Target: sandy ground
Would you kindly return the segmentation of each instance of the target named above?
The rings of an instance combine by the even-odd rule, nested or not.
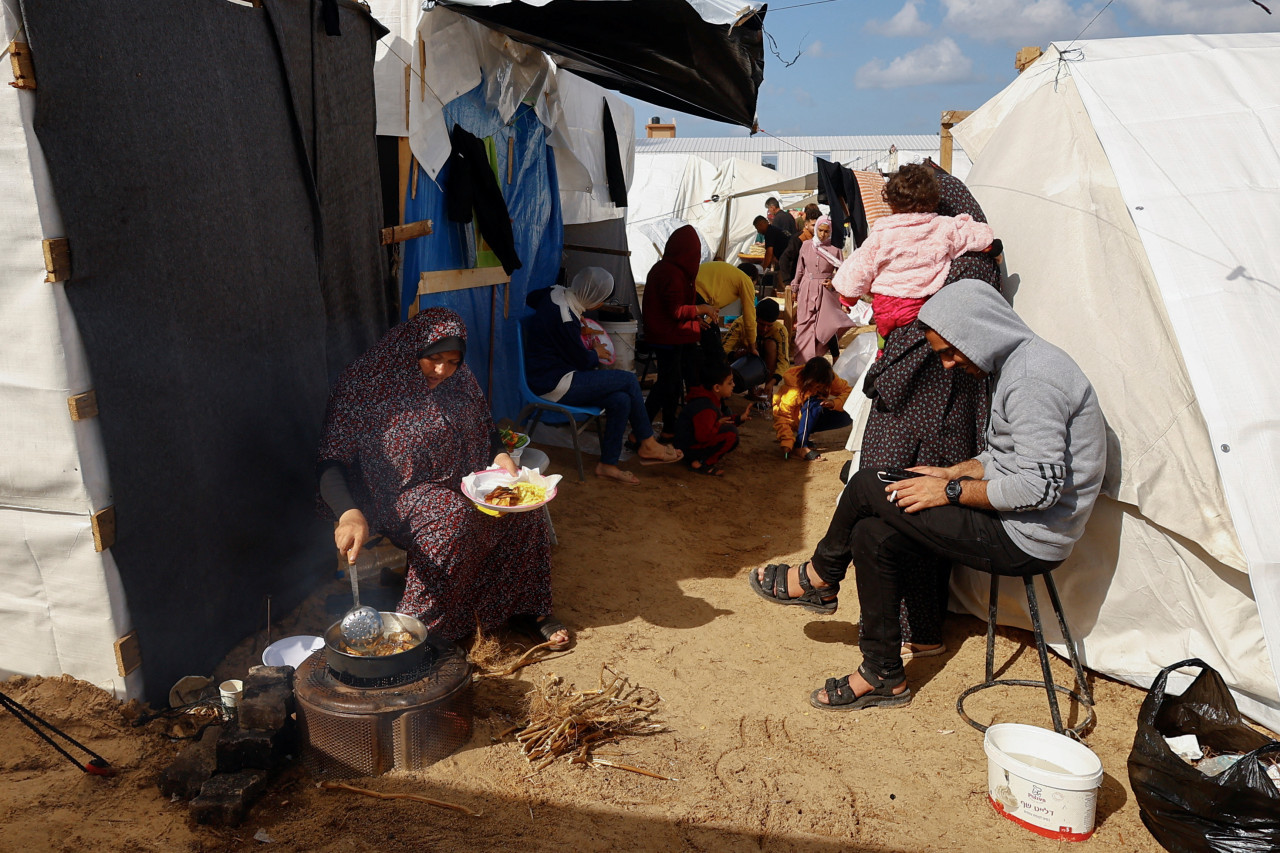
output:
[[[810,709],[807,694],[829,676],[846,674],[856,662],[857,601],[846,594],[836,615],[819,617],[761,602],[747,586],[746,572],[761,563],[803,560],[821,536],[836,494],[845,433],[826,434],[826,462],[783,462],[765,420],[745,425],[743,446],[729,458],[723,479],[694,476],[679,466],[637,467],[639,488],[598,480],[576,483],[571,452],[551,448],[553,468],[568,475],[551,510],[560,543],[553,554],[557,612],[578,635],[574,650],[506,679],[476,685],[474,736],[461,751],[423,771],[352,781],[383,792],[411,792],[464,805],[483,814],[474,818],[409,801],[380,801],[345,791],[321,790],[296,766],[281,776],[239,829],[194,826],[184,805],[160,797],[155,778],[183,745],[166,736],[192,727],[160,720],[134,728],[139,709],[123,706],[93,686],[69,679],[11,679],[2,689],[104,756],[122,772],[110,780],[84,775],[4,713],[0,719],[0,851],[218,851],[260,847],[304,851],[472,850],[1011,851],[1066,849],[1071,844],[1042,839],[995,814],[987,799],[983,737],[956,716],[955,697],[982,677],[985,626],[977,619],[952,614],[946,627],[948,655],[909,662],[906,669],[917,698],[908,708],[839,714]],[[666,782],[621,770],[557,763],[535,774],[512,742],[493,739],[519,717],[523,695],[543,672],[554,671],[580,687],[594,687],[603,663],[662,694],[659,716],[668,731],[601,749],[623,762],[674,778]],[[1086,740],[1104,764],[1093,849],[1159,851],[1141,823],[1125,769],[1142,691],[1098,677],[1093,679],[1099,723]],[[981,694],[968,709],[979,720],[1050,724],[1043,692],[1015,688]],[[313,598],[275,625],[275,636],[321,632],[332,620],[324,601],[349,589],[331,576],[318,579]],[[1034,677],[1039,671],[1028,633],[1002,629],[996,653],[1012,677]],[[261,635],[246,639],[214,673],[218,678],[241,676],[266,644]],[[1070,665],[1054,659],[1059,683],[1069,681]]]

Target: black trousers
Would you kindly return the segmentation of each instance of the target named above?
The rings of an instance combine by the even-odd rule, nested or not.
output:
[[[860,646],[866,666],[883,680],[896,681],[903,673],[899,616],[899,584],[904,572],[935,558],[1000,575],[1025,576],[1046,573],[1062,561],[1044,561],[1026,554],[1008,536],[997,513],[964,507],[942,506],[909,515],[890,502],[874,468],[855,472],[840,497],[827,531],[814,553],[811,563],[817,575],[830,585],[842,582],[853,561],[862,621]]]
[[[660,410],[663,416],[663,432],[672,433],[675,429],[677,409],[682,402],[686,380],[693,384],[699,382],[699,346],[695,343],[676,345],[652,345],[657,355],[657,378],[646,399],[645,408],[651,422]]]

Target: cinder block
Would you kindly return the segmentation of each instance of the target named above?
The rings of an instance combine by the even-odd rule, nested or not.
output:
[[[216,767],[218,773],[231,773],[246,769],[275,769],[285,753],[284,733],[227,728],[217,740],[216,749]]]
[[[256,666],[250,669],[245,681],[244,690],[238,711],[240,728],[276,732],[285,727],[289,722],[294,709],[292,685],[294,670],[289,666],[278,667]]]
[[[161,772],[158,782],[161,793],[167,797],[178,796],[187,801],[198,795],[203,784],[213,775],[217,768],[217,746],[222,730],[221,725],[211,725],[203,731],[200,738],[183,749],[171,765]]]
[[[267,773],[263,771],[249,770],[236,773],[215,775],[203,784],[199,795],[191,804],[192,815],[198,823],[209,825],[236,826],[244,820],[249,808],[266,789]]]

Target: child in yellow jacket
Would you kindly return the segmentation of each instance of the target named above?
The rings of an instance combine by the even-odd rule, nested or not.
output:
[[[830,362],[822,357],[814,357],[801,366],[794,367],[787,371],[773,401],[773,423],[785,459],[797,454],[807,461],[821,460],[821,456],[813,447],[812,436],[815,432],[837,429],[851,425],[851,417],[842,409],[852,388],[835,373]]]

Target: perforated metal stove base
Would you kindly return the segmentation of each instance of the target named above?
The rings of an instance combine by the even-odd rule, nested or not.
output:
[[[359,688],[339,682],[325,664],[323,653],[314,654],[299,666],[294,681],[296,705],[304,743],[303,758],[308,771],[317,777],[330,779],[380,775],[392,769],[419,770],[453,753],[470,739],[472,728],[470,665],[457,645],[437,646],[438,658],[423,678],[393,687]]]

